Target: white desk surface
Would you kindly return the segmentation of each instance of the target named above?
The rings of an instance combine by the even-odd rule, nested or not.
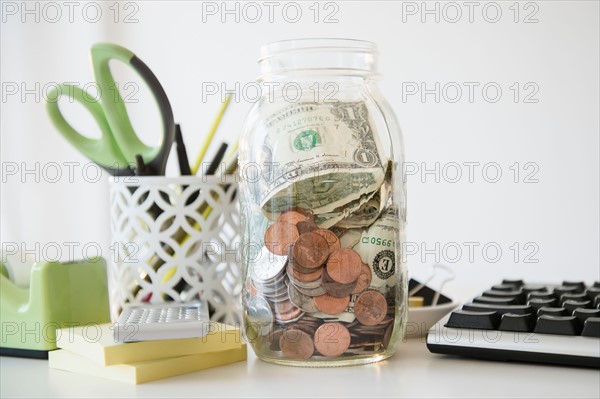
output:
[[[600,371],[591,369],[474,360],[430,354],[423,343],[415,338],[400,346],[395,356],[382,362],[368,365],[325,369],[299,368],[273,365],[258,360],[250,348],[248,361],[135,386],[94,377],[48,369],[46,361],[4,357],[0,358],[1,397],[101,397],[106,398],[125,397],[172,398],[195,397],[328,397],[359,398],[378,397],[493,397],[600,398]]]

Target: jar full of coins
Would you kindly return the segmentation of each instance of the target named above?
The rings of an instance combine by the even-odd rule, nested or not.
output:
[[[268,44],[261,49],[259,86],[262,94],[247,117],[240,142],[239,163],[243,280],[244,333],[259,358],[279,364],[307,366],[332,366],[369,363],[391,356],[404,335],[407,311],[407,276],[400,250],[405,236],[406,192],[400,170],[404,160],[401,132],[394,114],[378,89],[377,49],[374,43],[344,39],[301,39]]]

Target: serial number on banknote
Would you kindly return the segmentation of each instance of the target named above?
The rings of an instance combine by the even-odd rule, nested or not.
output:
[[[394,240],[377,237],[373,237],[365,236],[361,238],[361,242],[364,244],[369,244],[382,246],[389,247],[393,246],[393,241]]]

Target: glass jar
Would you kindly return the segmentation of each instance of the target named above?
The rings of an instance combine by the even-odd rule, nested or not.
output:
[[[280,364],[304,366],[333,366],[369,363],[390,357],[404,334],[407,311],[407,275],[400,251],[404,239],[406,206],[405,186],[399,172],[404,159],[401,133],[395,115],[378,90],[376,68],[377,46],[370,42],[342,39],[303,39],[277,42],[262,47],[259,63],[263,74],[257,79],[263,93],[247,117],[241,137],[239,159],[243,279],[244,331],[257,356],[263,360]]]

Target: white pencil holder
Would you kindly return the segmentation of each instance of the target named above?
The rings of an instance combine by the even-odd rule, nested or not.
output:
[[[126,303],[192,302],[200,297],[208,302],[211,320],[232,324],[241,323],[241,271],[239,259],[239,215],[236,197],[237,185],[233,176],[193,176],[170,178],[160,176],[130,177],[116,177],[110,180],[110,197],[112,244],[112,257],[109,271],[111,310],[112,317],[115,321]]]

